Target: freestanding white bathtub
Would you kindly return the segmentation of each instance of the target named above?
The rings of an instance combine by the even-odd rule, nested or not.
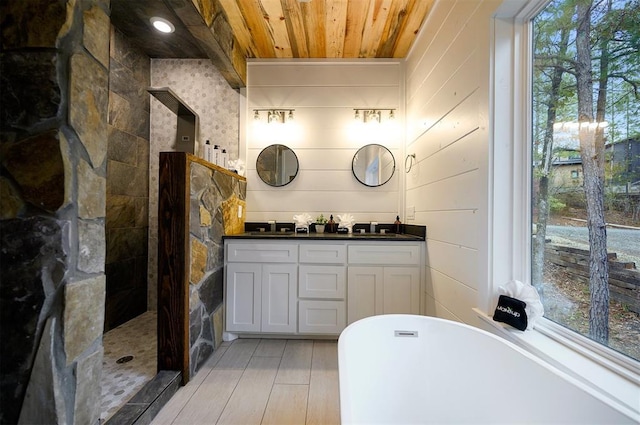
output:
[[[432,317],[411,315],[379,315],[360,320],[347,327],[339,337],[338,347],[340,402],[342,425],[357,424],[435,424],[456,423],[479,424],[616,424],[637,423],[634,419],[623,414],[609,406],[599,394],[511,343],[488,332],[460,323]]]

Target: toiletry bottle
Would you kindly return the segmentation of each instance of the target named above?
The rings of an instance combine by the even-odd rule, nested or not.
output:
[[[330,219],[327,224],[328,232],[329,233],[335,233],[336,231],[336,224],[333,218],[333,215],[330,215]]]
[[[203,159],[211,163],[212,161],[212,148],[209,140],[206,140],[204,147],[204,152]]]
[[[221,154],[221,166],[226,169],[228,168],[227,165],[228,155],[226,151],[227,150],[223,148]]]
[[[394,224],[394,230],[396,234],[402,233],[401,232],[401,222],[399,218],[399,216],[397,216],[395,221]]]
[[[213,159],[211,162],[217,165],[220,165],[220,152],[219,145],[214,145],[213,152]]]

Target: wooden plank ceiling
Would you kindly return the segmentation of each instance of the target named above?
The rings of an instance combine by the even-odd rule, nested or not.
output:
[[[313,0],[306,2],[295,0],[217,0],[229,23],[241,54],[246,58],[401,58],[405,57],[434,0]]]
[[[152,58],[209,57],[233,89],[246,86],[246,61],[250,58],[270,59],[275,58],[405,58],[435,0],[111,0],[111,23]],[[151,16],[161,16],[175,23],[176,33],[161,38],[148,24]]]

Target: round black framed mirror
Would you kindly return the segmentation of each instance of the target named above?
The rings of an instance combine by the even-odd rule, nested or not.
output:
[[[372,187],[380,186],[388,182],[394,174],[395,168],[395,159],[390,150],[383,146],[378,144],[370,144],[364,146],[357,151],[352,160],[352,170],[353,174],[359,182],[367,186]]]
[[[257,172],[262,181],[271,186],[276,187],[284,186],[290,183],[297,175],[299,168],[298,160],[293,150],[286,146],[281,144],[274,144],[263,149],[258,156],[256,162],[256,166]]]

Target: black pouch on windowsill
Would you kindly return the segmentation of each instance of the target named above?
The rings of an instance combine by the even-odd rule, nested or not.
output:
[[[520,300],[504,295],[500,295],[497,306],[494,313],[493,320],[511,325],[511,326],[522,331],[526,330],[528,324],[526,310],[525,312],[526,303]]]

